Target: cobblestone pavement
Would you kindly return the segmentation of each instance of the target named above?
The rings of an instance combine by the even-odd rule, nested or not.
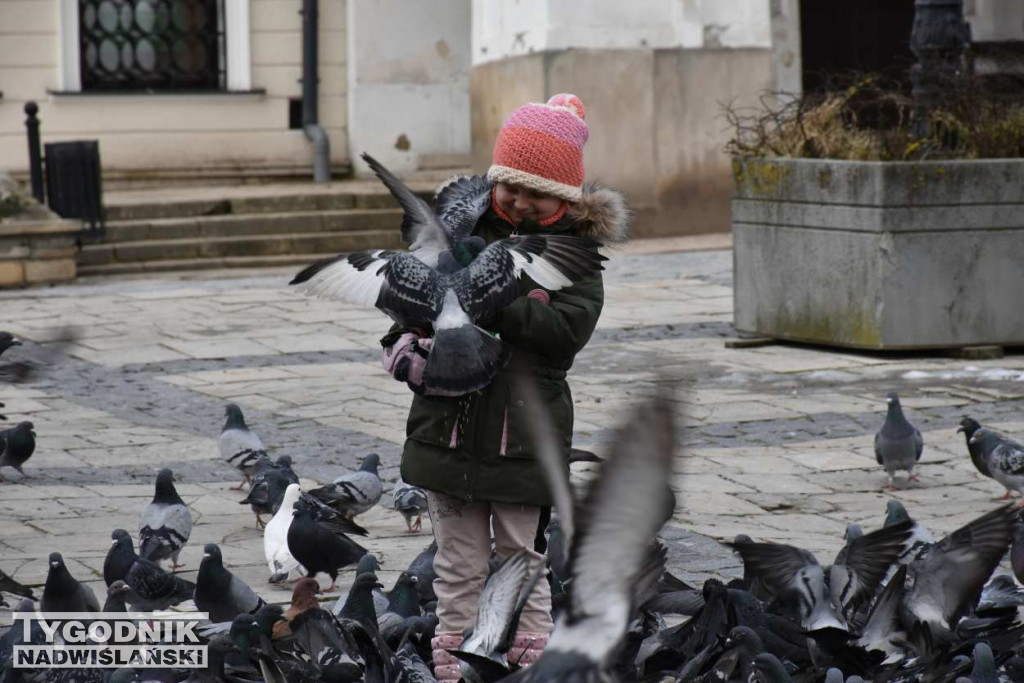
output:
[[[1,327],[33,342],[8,354],[34,354],[70,324],[81,332],[66,358],[35,384],[0,387],[9,422],[32,419],[38,435],[37,452],[27,465],[28,481],[6,468],[0,488],[0,568],[26,583],[42,584],[48,552],[61,550],[73,575],[90,581],[102,596],[101,568],[112,528],[137,529],[138,515],[151,497],[153,475],[159,467],[172,466],[197,522],[183,557],[187,578],[194,578],[204,542],[221,543],[226,563],[270,600],[288,600],[288,589],[267,585],[261,535],[237,491],[235,473],[218,459],[216,444],[226,402],[237,402],[274,456],[290,453],[305,484],[331,480],[372,451],[382,455],[384,480],[394,481],[410,396],[405,385],[390,380],[378,366],[378,340],[389,324],[378,312],[302,298],[284,286],[291,273],[265,271],[259,274],[106,280],[0,294]],[[956,425],[964,412],[1016,434],[1024,432],[1024,356],[973,362],[934,356],[864,354],[790,345],[730,350],[722,342],[732,335],[731,253],[717,252],[612,257],[606,277],[607,303],[598,331],[570,375],[576,406],[576,445],[604,451],[625,408],[664,382],[679,382],[680,449],[673,481],[680,505],[665,538],[670,542],[672,568],[686,578],[733,577],[740,569],[731,552],[717,543],[743,531],[758,539],[797,543],[817,553],[835,553],[847,521],[873,526],[882,521],[886,496],[879,490],[886,478],[874,461],[872,437],[882,421],[885,393],[898,389],[910,419],[925,433],[920,483],[896,494],[935,532],[947,532],[995,505],[1001,487],[973,472]],[[387,584],[428,541],[428,533],[410,536],[386,500],[361,520],[372,532],[365,545],[382,557]],[[574,475],[585,480],[589,465],[581,465]]]

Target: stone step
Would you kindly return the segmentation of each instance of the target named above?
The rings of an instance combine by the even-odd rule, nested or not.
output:
[[[239,215],[235,214],[206,216],[121,220],[107,223],[105,235],[93,243],[111,244],[136,241],[257,235],[365,230],[399,230],[402,214],[398,208],[383,209],[352,209]]]
[[[105,217],[108,222],[230,215],[275,214],[290,212],[332,211],[362,209],[394,209],[399,205],[381,184],[354,183],[340,183],[325,190],[310,189],[302,187],[294,188],[208,188],[206,192],[195,190],[188,192],[181,191],[162,196],[156,192],[130,197],[119,196],[114,200],[105,203]],[[414,191],[429,201],[433,196],[433,188],[420,182],[413,186]]]
[[[384,230],[354,230],[215,237],[197,237],[174,239],[148,239],[136,241],[92,244],[83,245],[78,261],[79,267],[87,269],[112,264],[126,264],[199,259],[222,259],[232,257],[290,256],[296,254],[333,254],[375,248],[401,248],[400,232],[395,229]]]
[[[320,260],[334,256],[335,252],[328,253],[293,254],[270,256],[234,256],[219,258],[171,259],[156,261],[141,261],[126,263],[109,263],[97,265],[79,265],[77,272],[79,276],[123,275],[141,273],[170,272],[198,270],[213,270],[227,268],[263,268],[292,266],[300,268]]]

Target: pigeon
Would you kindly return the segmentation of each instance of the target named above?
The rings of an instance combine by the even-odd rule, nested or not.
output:
[[[190,510],[175,490],[173,472],[165,467],[157,474],[154,498],[143,512],[140,523],[139,540],[139,556],[157,562],[170,558],[172,563],[172,570],[185,566],[178,563],[179,554],[190,537],[192,522]]]
[[[1015,515],[1012,506],[1005,506],[989,513],[960,528],[931,547],[910,565],[910,575],[914,582],[904,597],[901,610],[904,623],[920,622],[929,631],[929,638],[938,642],[952,642],[955,638],[954,630],[960,619],[978,598],[985,584],[1010,546]]]
[[[330,613],[314,605],[296,614],[291,621],[291,629],[294,633],[295,641],[303,652],[309,656],[320,675],[320,680],[356,683],[364,680],[363,670],[351,654],[359,655],[356,643],[348,637],[348,634]]]
[[[119,580],[125,582],[131,589],[126,601],[134,609],[142,611],[163,610],[192,598],[195,590],[195,585],[161,569],[157,563],[136,555],[132,546],[131,536],[124,529],[116,529],[112,534],[113,542],[104,563],[104,579],[108,584],[108,588]]]
[[[16,384],[30,382],[38,378],[41,372],[58,360],[79,337],[78,331],[72,327],[66,327],[57,331],[45,345],[37,345],[33,350],[34,357],[14,361],[0,365],[0,382],[7,382]],[[0,332],[0,336],[6,335],[3,349],[4,351],[13,346],[21,346],[22,342],[5,332]]]
[[[249,481],[253,469],[259,459],[266,454],[259,437],[247,427],[243,414],[238,405],[232,403],[227,405],[225,411],[227,418],[218,441],[219,450],[222,458],[241,472],[244,478],[233,490],[239,490]]]
[[[1011,546],[1010,561],[1013,572],[1018,582],[1024,583],[1024,525],[1019,520],[1014,529],[1014,533]]]
[[[420,532],[422,526],[422,517],[427,508],[427,500],[426,493],[422,488],[406,484],[400,477],[396,482],[393,492],[393,501],[394,509],[402,514],[407,523],[407,532],[412,533]],[[411,521],[416,518],[415,524]]]
[[[310,495],[342,513],[350,519],[369,510],[378,503],[382,495],[383,487],[377,471],[380,463],[379,455],[372,453],[365,458],[358,471],[339,476],[332,484],[308,491]]]
[[[402,636],[406,632],[405,624],[407,619],[420,616],[419,597],[416,585],[418,579],[406,572],[402,572],[388,596],[389,600],[387,607],[382,611],[378,612],[378,630],[380,635],[389,646],[397,647]]]
[[[994,430],[982,427],[974,431],[967,445],[978,447],[992,477],[1005,487],[1006,492],[999,500],[1010,499],[1012,490],[1024,496],[1024,446]],[[1024,507],[1024,499],[1020,504]]]
[[[779,659],[772,654],[765,652],[756,656],[753,663],[754,675],[759,683],[792,683],[792,679],[785,667]]]
[[[976,469],[985,477],[992,478],[992,475],[985,457],[980,443],[972,443],[972,438],[977,431],[983,427],[977,421],[965,415],[960,422],[960,426],[957,431],[964,433],[970,458]]]
[[[22,468],[23,464],[31,457],[35,449],[35,435],[33,422],[23,421],[16,426],[0,432],[0,467],[11,467],[18,471],[24,477],[28,478]]]
[[[291,468],[291,457],[286,455],[280,457],[276,463],[270,463],[269,458],[259,461],[253,471],[251,477],[249,495],[239,504],[249,504],[257,517],[257,528],[263,527],[262,515],[273,515],[278,512],[288,486],[299,482],[298,477]]]
[[[224,567],[220,548],[215,544],[211,543],[204,546],[204,553],[197,577],[195,592],[195,604],[200,611],[207,612],[211,621],[216,622],[232,621],[237,615],[245,613],[254,614],[266,603],[247,584]]]
[[[264,528],[264,552],[271,574],[268,582],[275,583],[286,580],[289,574],[293,570],[305,571],[294,558],[288,548],[287,539],[288,531],[291,525],[294,513],[293,506],[302,493],[298,483],[289,484],[285,492],[281,504],[277,512]]]
[[[486,387],[512,355],[509,346],[475,324],[491,317],[520,296],[520,279],[525,275],[547,290],[559,290],[598,272],[605,257],[598,253],[599,242],[583,237],[549,234],[516,235],[487,245],[481,237],[471,235],[478,219],[490,205],[490,184],[481,179],[442,188],[437,197],[437,212],[373,158],[364,153],[363,157],[405,210],[401,232],[411,251],[375,250],[344,254],[318,262],[299,272],[290,283],[306,294],[377,307],[405,328],[433,329],[434,334],[424,370],[424,386],[456,396]]]
[[[673,496],[668,484],[676,440],[673,415],[676,404],[662,394],[635,408],[615,437],[610,452],[589,488],[577,518],[565,468],[564,453],[555,436],[549,416],[542,410],[537,390],[529,377],[517,376],[524,392],[524,401],[537,443],[537,454],[559,513],[570,556],[570,585],[567,608],[559,617],[544,652],[535,663],[508,676],[507,683],[577,681],[581,683],[614,680],[607,667],[629,624],[635,595],[644,593],[644,586],[653,586],[664,567],[664,555],[651,563],[650,548]]]
[[[307,610],[320,607],[315,595],[322,593],[317,580],[310,578],[300,578],[295,584],[293,589],[291,603],[287,610],[283,612],[281,621],[275,623],[272,631],[274,639],[284,638],[292,634],[291,621],[298,615]]]
[[[888,476],[888,483],[882,488],[892,490],[896,488],[894,481],[895,471],[907,471],[909,481],[919,481],[913,473],[914,467],[921,457],[923,449],[923,441],[920,431],[908,422],[903,413],[897,394],[893,392],[887,395],[888,408],[885,420],[874,441],[876,460],[885,470]]]
[[[831,627],[846,630],[856,610],[873,597],[887,571],[904,549],[904,543],[911,536],[912,522],[907,521],[849,540],[839,552],[831,566],[823,568],[811,552],[793,546],[773,543],[732,543],[744,562],[744,571],[758,578],[766,592],[777,600],[797,603],[800,625],[809,630]]]
[[[0,355],[7,351],[10,347],[22,345],[22,342],[16,339],[10,332],[4,331],[0,331]]]
[[[433,589],[433,581],[437,578],[434,569],[434,560],[437,550],[437,540],[432,540],[430,544],[413,559],[406,571],[417,578],[417,588],[419,592],[421,604],[429,603],[437,599]]]
[[[992,649],[987,642],[979,642],[975,644],[973,652],[973,667],[970,673],[969,680],[973,683],[999,683],[1000,679],[997,673],[997,668]]]
[[[73,578],[69,572],[60,553],[54,552],[49,555],[49,568],[40,603],[40,607],[43,612],[100,612],[100,606],[92,589]]]
[[[543,567],[531,572],[529,553],[524,549],[508,557],[488,580],[480,594],[476,621],[471,632],[466,638],[458,651],[452,651],[453,655],[460,659],[460,666],[464,679],[472,683],[485,683],[485,677],[474,666],[475,658],[465,658],[466,654],[487,658],[507,669],[509,664],[505,656],[512,644],[520,613],[542,573]]]
[[[327,573],[332,581],[328,590],[334,590],[339,569],[357,562],[367,551],[348,537],[343,527],[331,521],[315,519],[312,505],[300,500],[294,506],[294,516],[287,534],[288,551],[306,569],[308,577],[312,578],[318,573]]]
[[[127,583],[122,580],[117,580],[107,587],[107,597],[102,608],[102,612],[107,613],[127,613],[127,600],[131,590]]]
[[[374,604],[373,591],[382,587],[375,573],[365,572],[357,575],[340,610],[336,606],[334,612],[340,617],[358,622],[370,633],[377,633],[378,623],[376,609]]]
[[[35,596],[32,590],[16,581],[0,569],[0,593],[8,593],[33,600],[35,600]],[[0,604],[5,604],[2,599],[0,595]]]

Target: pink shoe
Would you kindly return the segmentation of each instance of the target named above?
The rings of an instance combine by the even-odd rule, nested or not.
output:
[[[540,657],[546,647],[548,640],[548,634],[525,632],[518,632],[507,655],[509,664],[525,667],[535,663]]]
[[[439,683],[446,681],[457,682],[461,677],[459,661],[448,652],[457,649],[462,645],[463,635],[459,632],[441,632],[431,640],[432,656],[435,676]]]

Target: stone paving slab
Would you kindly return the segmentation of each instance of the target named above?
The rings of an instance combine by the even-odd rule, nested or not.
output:
[[[77,340],[33,384],[0,386],[0,399],[9,422],[32,419],[38,435],[37,451],[26,467],[29,480],[8,469],[0,470],[0,569],[37,587],[45,578],[47,553],[62,550],[74,575],[100,589],[102,562],[114,527],[135,532],[158,468],[172,466],[196,521],[191,541],[183,553],[185,578],[194,578],[204,542],[221,543],[227,565],[270,601],[288,601],[290,587],[268,585],[260,532],[235,485],[238,477],[218,457],[216,444],[226,401],[239,404],[273,456],[290,454],[306,485],[326,482],[353,468],[370,452],[380,453],[386,492],[395,481],[410,394],[403,384],[391,381],[379,367],[379,339],[390,325],[378,312],[298,296],[286,287],[293,270],[95,280],[46,289],[0,292],[0,326],[27,340],[9,356],[32,356],[77,325]],[[600,325],[569,376],[576,408],[576,444],[605,455],[624,411],[668,382],[676,386],[680,429],[672,483],[679,507],[665,532],[672,569],[688,581],[738,576],[740,562],[719,542],[745,532],[756,539],[795,543],[825,557],[838,551],[846,523],[879,526],[891,494],[905,501],[914,515],[939,535],[996,506],[1002,488],[973,471],[956,422],[966,413],[1018,437],[1024,435],[1024,355],[986,361],[962,361],[937,355],[871,354],[782,344],[750,349],[727,349],[723,342],[731,336],[732,277],[729,251],[648,255],[613,254],[606,273],[606,304]],[[884,416],[884,396],[897,389],[910,420],[921,428],[926,443],[919,482],[893,494],[880,491],[887,478],[875,462],[872,439]],[[429,540],[429,532],[410,536],[387,496],[360,520],[372,533],[363,543],[383,560],[382,578],[388,585]],[[574,482],[583,487],[596,471],[595,465],[574,466]],[[350,569],[338,579],[342,595],[352,579]]]

